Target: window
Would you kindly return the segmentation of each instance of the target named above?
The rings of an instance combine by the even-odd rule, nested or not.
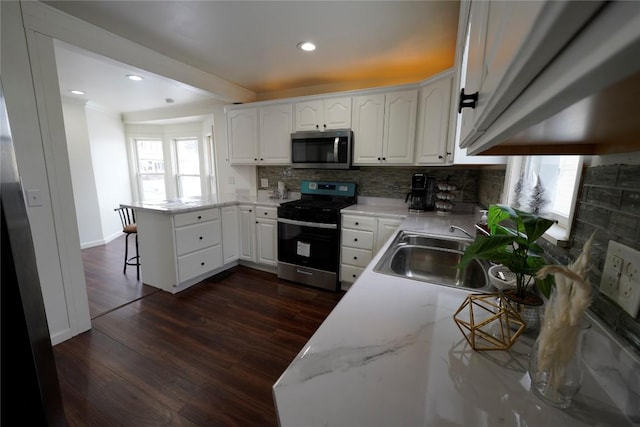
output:
[[[137,139],[135,142],[135,149],[137,161],[138,179],[138,184],[141,200],[149,200],[166,199],[165,174],[165,166],[163,150],[163,141],[160,139]]]
[[[551,228],[545,237],[554,243],[561,245],[568,240],[571,227],[582,165],[582,156],[540,156],[512,157],[509,162],[505,184],[506,203],[513,207],[526,211],[538,213],[546,217],[557,221],[557,225]]]
[[[196,197],[200,197],[202,193],[201,188],[200,165],[199,145],[197,139],[191,138],[187,139],[175,139],[177,166],[176,176],[178,196],[183,198]]]
[[[134,188],[134,199],[141,201],[151,201],[209,197],[216,193],[216,183],[214,175],[214,155],[212,131],[202,137],[194,136],[203,132],[202,124],[193,125],[165,126],[132,126],[129,133],[131,144],[130,168],[132,176],[136,176]]]

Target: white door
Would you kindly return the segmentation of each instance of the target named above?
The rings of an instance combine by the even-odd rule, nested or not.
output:
[[[226,206],[221,209],[222,223],[222,236],[223,258],[224,264],[237,260],[239,257],[239,215],[237,206]]]
[[[239,258],[245,260],[255,262],[254,248],[256,223],[255,225],[255,209],[251,206],[239,206],[239,215],[240,220],[239,222],[240,228],[239,235],[240,237],[239,242]]]
[[[259,111],[260,121],[260,131],[259,140],[260,153],[259,162],[262,164],[289,164],[291,161],[291,134],[293,127],[293,117],[292,104],[278,104],[276,105],[261,107]]]
[[[327,129],[347,129],[351,128],[352,120],[352,101],[351,97],[341,97],[337,98],[331,98],[324,100],[324,119],[322,125],[322,130]]]
[[[384,164],[412,164],[414,159],[414,152],[416,132],[417,100],[418,94],[417,89],[416,90],[400,91],[387,93],[385,100],[385,110],[383,152],[382,160]]]
[[[300,102],[295,104],[295,127],[296,131],[320,130],[320,125],[323,120],[323,116],[324,104],[322,100],[311,100],[309,101]]]
[[[257,262],[264,265],[277,266],[277,221],[273,220],[258,219],[256,224],[257,246]]]
[[[453,77],[446,77],[423,87],[420,92],[421,97],[420,102],[417,143],[416,156],[416,163],[423,164],[444,164],[447,160],[447,154],[450,145],[449,135],[451,96]]]
[[[354,164],[379,164],[382,160],[382,151],[384,123],[385,94],[373,94],[354,97],[353,102]]]
[[[230,164],[255,164],[258,159],[258,117],[257,108],[248,108],[246,109],[232,110],[228,112],[227,118],[228,126],[228,137]]]

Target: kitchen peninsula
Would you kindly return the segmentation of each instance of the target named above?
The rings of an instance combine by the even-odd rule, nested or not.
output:
[[[532,343],[530,338],[522,337],[510,351],[477,352],[472,350],[453,321],[453,315],[469,291],[376,273],[373,269],[389,245],[388,241],[373,259],[333,311],[273,386],[274,398],[281,426],[511,426],[638,426],[626,416],[638,401],[638,387],[631,378],[624,385],[607,383],[607,379],[633,377],[640,365],[620,356],[624,353],[594,318],[587,340],[585,382],[569,409],[562,410],[550,406],[529,391],[528,356]],[[407,216],[399,229],[450,236],[449,224],[454,223],[472,231],[475,217],[471,215],[453,215],[449,217],[423,214]],[[606,393],[616,390],[620,393],[614,400]],[[613,355],[602,355],[609,350]]]
[[[135,209],[138,232],[142,282],[175,294],[209,277],[232,267],[238,263],[240,235],[244,231],[240,225],[239,205],[248,206],[250,211],[260,209],[274,221],[277,207],[283,200],[269,198],[266,192],[260,192],[257,197],[245,197],[234,195],[205,199],[168,200],[130,203],[120,205]],[[295,192],[290,197],[298,197]]]

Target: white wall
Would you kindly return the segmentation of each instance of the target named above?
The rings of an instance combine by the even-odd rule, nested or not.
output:
[[[88,104],[86,109],[87,125],[90,142],[92,164],[97,192],[98,210],[102,226],[101,233],[104,244],[121,234],[122,226],[119,218],[114,210],[122,203],[127,203],[132,200],[131,185],[128,164],[128,159],[124,126],[119,114],[107,112]]]
[[[81,247],[87,247],[99,244],[103,240],[101,216],[99,214],[98,194],[95,181],[90,142],[85,111],[85,103],[63,98],[62,104],[65,129],[75,204],[79,235]]]
[[[19,172],[25,189],[41,190],[42,206],[27,208],[32,233],[37,265],[51,340],[54,345],[90,328],[90,319],[82,266],[68,157],[65,139],[60,97],[53,53],[53,41],[45,36],[26,30],[22,25],[21,2],[0,2],[1,14],[1,42],[0,53],[2,57],[0,75],[5,93],[8,114],[14,141]],[[29,37],[29,50],[26,46]]]

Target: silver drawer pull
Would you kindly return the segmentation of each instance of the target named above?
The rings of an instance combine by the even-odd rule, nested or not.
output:
[[[312,276],[313,274],[312,272],[304,271],[305,270],[296,269],[297,274],[298,273],[307,275]]]

